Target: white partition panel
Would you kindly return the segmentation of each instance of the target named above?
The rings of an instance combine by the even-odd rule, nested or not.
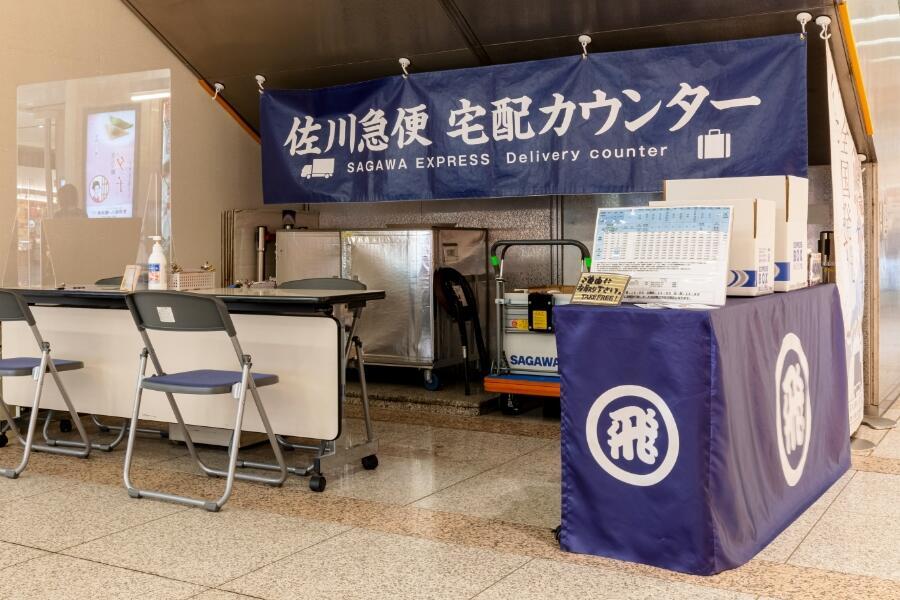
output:
[[[337,321],[328,317],[256,315],[231,315],[244,351],[252,356],[254,371],[278,374],[280,383],[260,389],[263,402],[276,433],[319,439],[334,439],[339,435],[342,370],[341,352],[341,330]],[[53,357],[83,360],[86,369],[60,374],[78,411],[116,417],[131,417],[141,341],[129,312],[125,310],[48,307],[33,307],[33,311],[44,338],[51,343]],[[151,338],[166,372],[200,369],[240,369],[232,345],[224,332],[187,333],[151,332]],[[236,404],[229,396],[178,395],[179,405],[187,424],[224,428],[233,428]],[[39,352],[29,330],[23,323],[4,323],[2,333],[2,357],[37,356]],[[9,405],[31,405],[34,383],[29,376],[3,380],[3,397]],[[169,422],[175,421],[164,394],[145,390],[141,418]],[[62,399],[49,376],[46,380],[42,408],[63,409]],[[249,394],[243,429],[250,431],[264,430]]]

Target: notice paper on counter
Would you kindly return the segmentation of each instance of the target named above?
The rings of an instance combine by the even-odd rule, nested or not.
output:
[[[573,293],[571,303],[601,306],[617,306],[621,303],[630,280],[630,276],[611,273],[592,273],[582,273]]]
[[[592,272],[619,273],[632,276],[624,297],[625,302],[659,302],[673,304],[702,304],[720,306],[725,303],[727,281],[729,241],[731,230],[732,209],[728,206],[681,206],[677,207],[655,207],[598,209],[591,268]]]

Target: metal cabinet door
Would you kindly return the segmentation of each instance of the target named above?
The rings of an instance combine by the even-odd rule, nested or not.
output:
[[[341,273],[341,246],[340,231],[315,231],[283,230],[276,233],[276,280],[279,284],[293,280],[324,277],[339,277]]]
[[[434,328],[432,280],[434,264],[434,232],[430,230],[371,230],[367,231],[346,231],[342,233],[343,259],[343,277],[357,277],[371,289],[380,289],[386,291],[386,299],[369,305],[360,326],[360,337],[365,345],[367,361],[373,364],[390,364],[416,366],[430,366],[434,359]]]

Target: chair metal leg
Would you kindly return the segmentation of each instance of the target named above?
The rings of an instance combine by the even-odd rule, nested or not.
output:
[[[90,417],[92,421],[99,430],[105,432],[120,432],[128,426],[128,419],[123,419],[123,425],[110,425],[103,422],[94,414],[91,414]],[[137,432],[143,434],[158,436],[162,438],[168,438],[168,431],[166,430],[154,428],[138,428]],[[121,433],[121,439],[124,439],[126,433]],[[114,448],[118,443],[118,442],[111,444]]]
[[[365,360],[361,340],[354,335],[353,342],[357,359],[361,391],[361,398],[364,416],[364,422],[366,430],[366,442],[373,442],[374,436],[370,413],[369,396],[368,398],[365,368]]]
[[[376,456],[377,448],[370,413],[370,408],[365,375],[365,360],[361,341],[354,335],[346,347],[345,359],[349,360],[351,349],[355,352],[358,364],[361,389],[361,395],[366,433],[366,441],[354,445],[342,451],[348,461],[360,459],[365,469],[370,469],[377,467],[377,460]],[[298,444],[286,440],[283,436],[277,435],[276,439],[281,446],[290,449],[308,450],[315,452],[312,463],[305,467],[287,467],[287,472],[303,477],[311,475],[321,477],[323,463],[336,460],[336,444],[332,442],[321,442],[315,445]],[[238,467],[266,470],[280,470],[280,465],[269,463],[246,461],[238,461]]]
[[[132,483],[130,477],[130,472],[136,431],[136,427],[129,427],[123,471],[124,484],[129,495],[136,498],[140,497],[139,491]],[[139,417],[142,392],[142,381],[145,375],[148,356],[148,351],[146,348],[142,350],[140,357],[139,370],[136,385],[131,424],[136,425]]]
[[[23,439],[21,434],[11,417],[8,407],[3,402],[2,411],[15,435],[24,448],[22,459],[17,467],[10,469],[0,469],[0,475],[14,479],[19,476],[28,464],[32,450],[82,458],[87,458],[90,453],[90,440],[84,427],[78,419],[78,415],[66,390],[59,378],[59,374],[56,370],[56,366],[50,358],[50,344],[41,341],[41,362],[31,373],[35,381],[34,400],[28,420],[28,431]],[[34,439],[41,403],[41,396],[44,390],[44,381],[48,370],[53,377],[66,405],[78,425],[78,431],[84,445],[80,449],[68,448],[59,448],[42,444],[35,444]]]
[[[21,443],[24,443],[24,439],[21,437],[16,420],[12,415],[7,405],[3,401],[1,396],[0,399],[0,412],[2,412],[5,426],[4,433],[8,432],[12,432],[15,439]]]
[[[56,438],[50,436],[50,424],[55,413],[52,409],[47,412],[44,424],[42,434],[46,444],[50,446],[83,448],[85,443],[76,441]],[[91,448],[97,450],[105,452],[110,452],[116,448],[125,439],[127,432],[127,427],[115,427],[119,431],[111,441],[106,443],[93,441],[91,443]]]
[[[34,397],[26,435],[24,439],[12,419],[7,405],[0,400],[3,413],[12,430],[20,443],[24,446],[23,455],[18,466],[11,468],[0,468],[0,475],[15,479],[23,472],[28,463],[33,450],[82,458],[86,458],[90,452],[90,441],[85,430],[77,418],[77,414],[50,358],[50,348],[48,343],[42,342],[42,352],[40,365],[33,370],[33,377],[36,381]],[[34,443],[34,439],[39,416],[40,404],[45,377],[48,370],[54,378],[66,405],[78,424],[78,429],[84,445],[81,449],[60,448]]]
[[[49,371],[59,391],[72,419],[81,439],[80,443],[75,443],[73,447],[82,449],[74,451],[73,455],[85,458],[90,454],[90,451],[93,446],[86,431],[78,413],[73,404],[65,387],[62,382],[55,364],[51,360],[49,363]],[[61,447],[55,450],[63,450]]]
[[[4,468],[0,469],[0,474],[6,477],[13,479],[17,478],[27,465],[31,453],[38,415],[39,405],[47,363],[49,359],[49,351],[45,348],[42,355],[36,382],[35,391],[32,408],[28,424],[27,433],[24,441],[19,434],[19,440],[24,446],[24,450],[22,458],[18,466],[11,468]]]
[[[131,424],[128,428],[128,439],[124,475],[126,487],[130,496],[137,498],[145,497],[169,501],[191,506],[200,507],[212,512],[218,512],[232,494],[234,481],[237,479],[279,486],[286,480],[287,470],[276,439],[251,377],[249,357],[246,358],[242,371],[242,378],[238,389],[234,395],[237,402],[236,418],[231,442],[229,446],[228,465],[224,471],[209,467],[200,458],[192,441],[186,425],[172,394],[167,394],[175,417],[184,434],[184,439],[190,454],[206,475],[227,478],[223,494],[215,501],[193,498],[155,491],[139,489],[130,482],[130,469],[142,394],[142,382],[146,368],[147,350],[142,353],[140,369]],[[271,478],[249,474],[240,474],[236,472],[242,427],[248,389],[252,391],[257,407],[280,466],[280,477]]]

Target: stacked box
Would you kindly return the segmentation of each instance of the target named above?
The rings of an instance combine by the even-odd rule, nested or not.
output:
[[[775,292],[782,292],[807,286],[806,246],[808,205],[808,179],[794,176],[761,176],[753,177],[671,180],[666,181],[664,189],[666,200],[684,200],[695,201],[753,198],[775,201]]]
[[[774,260],[776,211],[774,201],[761,199],[703,200],[674,200],[667,197],[665,201],[651,202],[651,206],[690,206],[694,205],[711,206],[732,206],[732,230],[729,248],[729,271],[726,291],[729,296],[756,296],[774,292],[775,269]]]

